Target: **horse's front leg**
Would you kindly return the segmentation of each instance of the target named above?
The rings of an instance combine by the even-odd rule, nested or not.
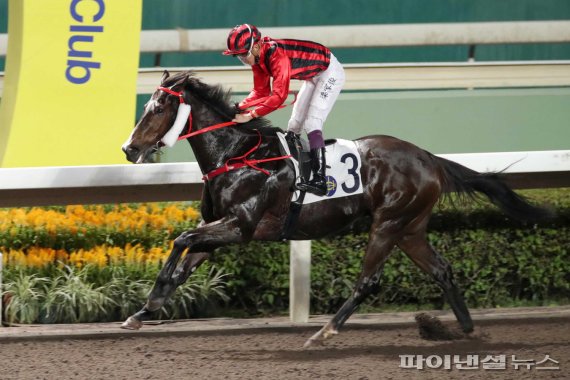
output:
[[[225,218],[219,221],[204,225],[193,230],[185,232],[175,239],[172,251],[157,278],[146,303],[141,310],[128,318],[120,327],[127,329],[139,329],[142,325],[142,321],[150,319],[152,313],[160,309],[174,292],[179,285],[183,284],[194,271],[209,257],[209,253],[218,247],[228,244],[241,242],[243,237],[236,218]],[[188,252],[182,263],[178,264],[181,255],[188,247]]]

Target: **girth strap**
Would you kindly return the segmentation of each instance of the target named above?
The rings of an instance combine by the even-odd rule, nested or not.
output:
[[[284,241],[289,239],[293,234],[297,228],[297,224],[302,207],[306,192],[301,190],[298,199],[290,202],[289,210],[280,236],[280,240]]]

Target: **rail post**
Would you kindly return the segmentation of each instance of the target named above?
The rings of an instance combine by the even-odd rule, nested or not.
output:
[[[310,284],[311,262],[311,240],[304,241],[290,241],[290,318],[293,323],[305,323],[309,321],[310,298]]]

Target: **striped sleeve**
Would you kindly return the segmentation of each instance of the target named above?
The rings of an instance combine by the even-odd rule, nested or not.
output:
[[[271,95],[261,104],[255,108],[255,112],[260,116],[263,116],[278,109],[286,100],[288,95],[291,73],[291,65],[288,57],[279,49],[273,47],[267,51],[264,58],[266,67],[270,70],[273,79]]]
[[[271,91],[270,80],[270,76],[263,71],[257,64],[252,66],[253,75],[254,87],[248,96],[243,100],[239,104],[239,108],[242,109],[248,108],[247,104],[259,99],[270,96]]]

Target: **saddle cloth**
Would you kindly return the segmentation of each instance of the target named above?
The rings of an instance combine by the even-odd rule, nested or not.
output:
[[[341,139],[326,140],[326,152],[325,156],[327,165],[326,174],[328,191],[326,195],[322,196],[318,196],[310,193],[306,193],[303,204],[313,203],[335,198],[347,197],[363,193],[362,179],[360,174],[361,164],[361,158],[354,141]],[[299,162],[295,159],[291,157],[291,161],[295,170],[296,184],[301,181],[301,174],[299,166]],[[287,143],[285,139],[285,134],[279,132],[277,133],[283,149],[287,154],[291,154]],[[294,195],[293,200],[297,199],[300,191],[296,191]]]

